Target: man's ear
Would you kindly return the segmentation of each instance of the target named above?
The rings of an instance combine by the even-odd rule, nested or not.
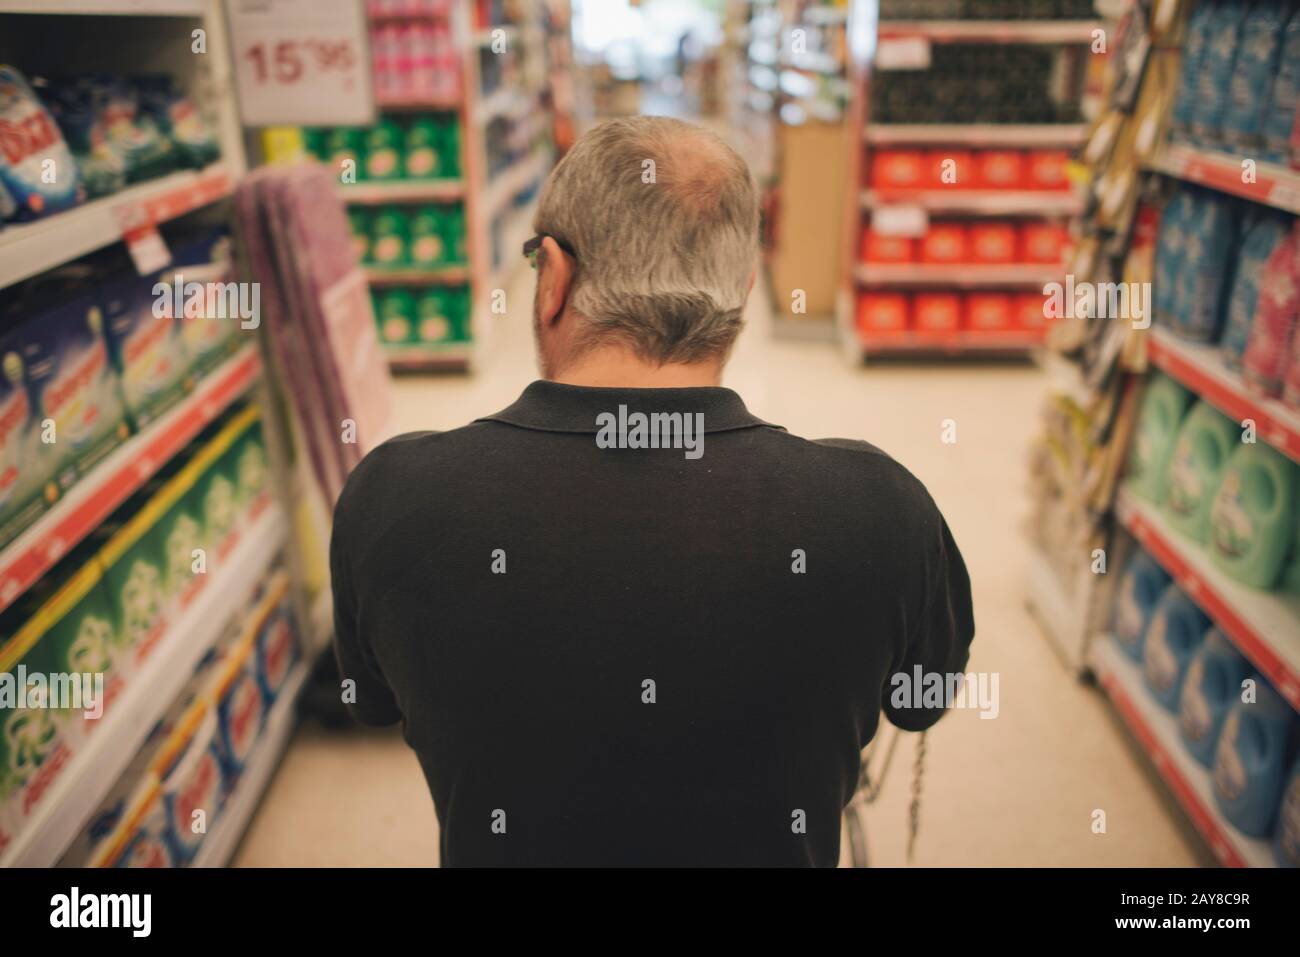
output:
[[[574,274],[574,263],[551,237],[547,236],[543,240],[541,247],[542,259],[539,268],[537,299],[540,322],[545,325],[554,325],[562,315]]]

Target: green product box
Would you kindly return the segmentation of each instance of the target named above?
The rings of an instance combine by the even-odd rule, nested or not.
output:
[[[460,133],[458,119],[453,114],[450,118],[439,124],[440,138],[439,150],[441,171],[439,175],[448,178],[457,178],[461,175],[460,154]]]
[[[124,683],[113,636],[111,604],[103,584],[100,566],[94,555],[79,549],[68,561],[85,560],[66,582],[41,602],[36,594],[5,617],[13,634],[0,648],[0,779],[0,848],[25,829],[85,738],[96,730],[95,714],[105,714]],[[81,675],[104,676],[84,681]],[[88,690],[93,698],[81,697]]]
[[[260,419],[252,424],[232,449],[233,467],[238,505],[242,514],[248,517],[256,517],[263,502],[267,499],[270,486],[270,466],[261,422]]]
[[[390,206],[382,209],[374,218],[371,229],[371,251],[372,261],[377,265],[383,267],[401,267],[409,264],[409,243],[408,224],[404,212],[400,208]]]
[[[325,161],[332,169],[341,182],[359,181],[365,179],[365,129],[354,127],[332,128],[326,135],[324,143]]]
[[[409,219],[409,257],[412,265],[418,267],[432,267],[442,265],[451,261],[450,248],[446,243],[445,210],[437,206],[429,205],[414,210]]]
[[[407,289],[393,289],[382,293],[379,298],[376,311],[380,340],[387,345],[403,345],[418,341],[415,328],[416,311],[414,295]]]
[[[365,178],[374,181],[384,181],[400,179],[403,175],[402,153],[403,141],[403,133],[399,125],[391,119],[384,119],[367,131],[365,138]]]
[[[369,210],[358,208],[349,208],[348,213],[348,220],[353,244],[359,263],[366,265],[372,263],[371,248],[371,216]]]
[[[405,132],[403,147],[403,164],[406,177],[412,179],[432,179],[446,176],[442,155],[442,134],[438,123],[432,117],[425,116],[414,119]]]
[[[468,262],[464,209],[460,203],[445,208],[442,218],[443,239],[446,251],[447,261],[456,264],[464,264]]]
[[[417,302],[417,320],[416,335],[419,342],[425,344],[440,344],[453,341],[458,338],[451,305],[452,291],[438,288],[431,288],[422,293]]]

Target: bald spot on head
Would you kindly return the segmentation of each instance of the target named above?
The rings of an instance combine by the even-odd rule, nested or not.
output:
[[[657,142],[648,144],[646,152],[656,161],[656,185],[668,190],[685,215],[709,218],[718,215],[726,185],[737,173],[736,155],[719,138],[705,130],[686,126],[664,131]]]

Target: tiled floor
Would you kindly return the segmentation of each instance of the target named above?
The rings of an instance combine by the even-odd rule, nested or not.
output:
[[[929,735],[916,864],[956,866],[1191,865],[1211,860],[1187,833],[1142,757],[1132,749],[1100,692],[1069,677],[1024,608],[1024,567],[1030,556],[1018,532],[1024,509],[1025,449],[1036,426],[1043,376],[1033,365],[851,365],[829,344],[771,339],[763,296],[753,295],[744,334],[724,383],[740,392],[755,414],[809,437],[838,436],[868,439],[902,461],[925,482],[946,516],[973,576],[977,629],[970,669],[1000,674],[1000,715],[985,721],[970,711],[952,713]],[[300,729],[236,860],[239,865],[429,865],[437,862],[436,821],[415,759],[396,734],[325,731],[312,725]],[[486,368],[474,376],[398,380],[401,429],[450,428],[507,405],[535,375],[531,354],[531,274],[524,274],[510,291],[509,313],[500,319]],[[914,738],[904,738],[880,798],[869,810],[868,829],[873,864],[904,864]],[[941,422],[956,419],[957,443],[940,442]],[[1092,833],[1094,809],[1106,811],[1107,833]]]

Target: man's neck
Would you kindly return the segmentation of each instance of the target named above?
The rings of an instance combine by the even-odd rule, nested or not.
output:
[[[644,362],[627,350],[607,347],[592,350],[550,378],[557,383],[591,387],[618,388],[681,388],[719,386],[721,380],[722,363],[718,361],[695,363],[671,363],[658,366]]]

